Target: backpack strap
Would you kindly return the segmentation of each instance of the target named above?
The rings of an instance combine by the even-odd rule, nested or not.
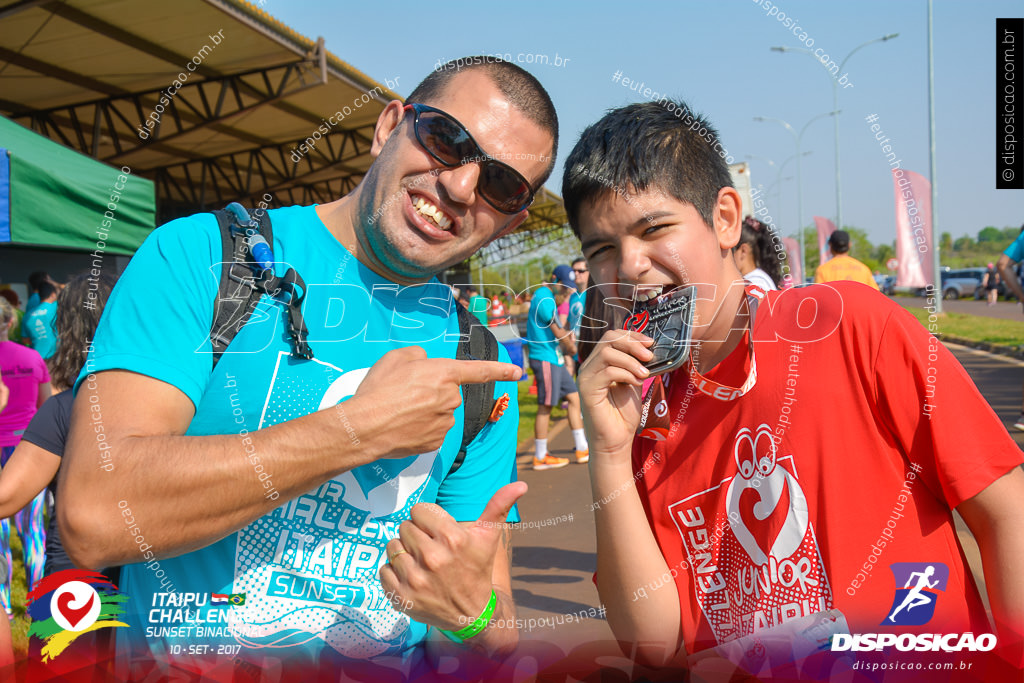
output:
[[[448,474],[452,474],[460,468],[465,459],[468,446],[488,422],[494,407],[494,380],[486,383],[463,384],[464,427],[461,447]],[[461,304],[455,301],[460,333],[456,354],[456,360],[481,360],[496,361],[499,357],[497,340],[489,330],[483,325]]]
[[[308,333],[300,310],[307,288],[300,275],[292,267],[280,278],[273,273],[273,255],[269,246],[273,244],[273,235],[270,217],[266,211],[259,211],[252,217],[240,204],[232,202],[226,209],[213,211],[218,223],[222,246],[222,265],[210,334],[214,367],[240,330],[250,319],[263,294],[286,301],[288,308],[288,330],[295,346],[295,356],[309,360],[314,356],[307,342]],[[286,293],[287,299],[277,298]]]

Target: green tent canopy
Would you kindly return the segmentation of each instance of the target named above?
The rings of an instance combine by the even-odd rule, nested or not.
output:
[[[0,200],[0,206],[6,204],[10,209],[0,216],[0,245],[7,244],[92,252],[97,249],[109,254],[132,255],[155,226],[155,195],[153,181],[132,175],[130,168],[117,169],[83,155],[37,134],[5,118],[0,116],[0,151],[4,152],[7,183],[0,183],[0,193],[7,193]]]

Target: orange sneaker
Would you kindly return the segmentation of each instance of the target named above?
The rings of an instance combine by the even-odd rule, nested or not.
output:
[[[533,470],[542,470],[553,469],[563,467],[569,465],[569,459],[556,457],[546,454],[543,459],[533,458]]]
[[[588,463],[589,459],[589,450],[582,451],[576,450],[575,452],[576,464],[583,464]]]

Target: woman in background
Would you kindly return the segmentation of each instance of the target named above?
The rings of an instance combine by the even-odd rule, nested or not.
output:
[[[55,325],[59,340],[58,351],[50,360],[53,387],[58,392],[43,404],[25,431],[21,441],[0,474],[0,517],[9,515],[49,489],[56,500],[56,476],[63,454],[73,399],[71,388],[85,363],[88,348],[113,285],[113,280],[105,275],[96,279],[84,274],[76,277],[61,291]],[[60,541],[54,508],[45,537],[46,558],[44,575],[74,567],[66,554]],[[89,306],[82,305],[88,300]]]
[[[737,266],[744,278],[750,283],[757,286],[766,292],[778,289],[781,278],[781,252],[776,249],[772,235],[771,228],[753,217],[747,216],[744,220],[739,243],[733,249],[733,255]]]
[[[8,334],[16,319],[14,308],[5,298],[0,297],[0,371],[9,390],[8,404],[0,416],[0,468],[6,470],[8,461],[37,410],[51,395],[50,376],[46,365],[39,353],[33,349],[8,340]],[[0,600],[9,617],[12,615],[11,595],[12,561],[9,540],[10,534],[8,516],[12,515],[22,541],[27,579],[30,585],[42,578],[45,558],[44,549],[45,539],[44,514],[45,493],[28,497],[21,506],[9,510],[0,515],[0,554],[6,558],[6,570],[0,577]]]

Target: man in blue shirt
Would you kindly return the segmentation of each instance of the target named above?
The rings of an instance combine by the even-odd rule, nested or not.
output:
[[[58,340],[54,326],[57,310],[57,304],[58,288],[49,281],[43,281],[39,286],[39,303],[29,312],[24,317],[22,323],[22,337],[30,340],[31,345],[44,359],[48,359],[56,352]]]
[[[424,661],[472,649],[494,657],[510,653],[518,640],[510,583],[507,522],[519,519],[514,504],[527,488],[515,480],[518,368],[506,362],[454,361],[459,327],[450,289],[433,277],[523,223],[533,193],[551,173],[558,123],[549,97],[532,75],[506,62],[473,57],[439,67],[403,102],[391,100],[379,116],[372,139],[373,164],[353,192],[326,205],[272,209],[274,272],[295,268],[308,284],[302,309],[315,359],[293,358],[280,303],[266,295],[214,368],[209,337],[222,250],[215,218],[208,213],[177,220],[155,231],[135,255],[106,307],[78,392],[61,481],[60,529],[69,555],[81,568],[121,565],[129,629],[118,629],[118,654],[137,676],[154,666],[203,674],[220,655],[293,677],[339,671],[364,660],[396,666],[407,679],[421,674]],[[506,411],[495,410],[456,468],[463,423],[461,384],[493,381],[496,399],[508,394]]]
[[[1003,281],[1016,297],[1019,303],[1024,304],[1024,289],[1017,275],[1016,268],[1017,264],[1024,260],[1024,225],[1022,225],[1018,236],[1015,241],[1008,246],[997,262],[996,267]],[[1024,405],[1022,405],[1021,413],[1014,425],[1016,429],[1024,431]]]
[[[589,279],[589,272],[585,258],[577,257],[571,264],[574,274],[576,290],[570,297],[569,314],[567,318],[567,329],[573,333],[574,340],[580,340],[580,329],[586,302],[586,292]],[[579,363],[578,352],[572,356],[573,362],[572,367],[574,376],[578,375]]]
[[[535,426],[535,451],[533,467],[536,471],[563,467],[569,464],[569,459],[552,456],[547,452],[547,440],[551,409],[565,399],[568,403],[568,418],[575,444],[575,458],[577,463],[586,463],[589,459],[589,450],[583,429],[578,390],[562,359],[563,352],[571,356],[576,352],[572,331],[561,326],[557,314],[557,306],[575,292],[574,272],[568,265],[559,265],[554,269],[551,282],[542,286],[533,294],[528,315],[527,340],[530,367],[533,371],[537,385],[538,411]]]

